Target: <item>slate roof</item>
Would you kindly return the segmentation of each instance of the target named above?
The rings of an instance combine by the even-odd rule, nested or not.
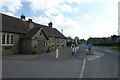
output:
[[[2,31],[0,28],[0,31],[6,32],[19,33],[26,33],[26,32],[28,28],[27,22],[21,20],[21,19],[10,16],[0,13],[1,16],[2,14],[2,23],[1,22],[0,20],[0,24],[2,24],[2,29]]]
[[[2,24],[2,25],[2,29],[0,29],[0,31],[6,32],[17,33],[26,34],[22,37],[25,38],[30,38],[34,36],[37,32],[37,30],[38,32],[40,28],[42,28],[45,35],[45,36],[49,38],[50,37],[57,38],[61,38],[66,39],[66,37],[55,28],[53,28],[49,26],[42,25],[40,24],[34,23],[34,28],[28,31],[29,27],[28,29],[28,22],[26,21],[22,21],[21,19],[10,16],[0,13],[1,16],[2,14],[2,23],[1,22],[0,20],[0,24]]]
[[[45,33],[48,37],[59,38],[67,39],[66,38],[66,37],[55,28],[51,28],[51,27],[39,24],[35,23],[34,27],[38,27],[42,28]]]
[[[21,38],[23,39],[30,38],[34,37],[35,34],[41,29],[41,30],[45,36],[48,41],[48,38],[44,32],[42,28],[38,27],[34,27],[36,28],[33,28],[26,32],[26,34]]]

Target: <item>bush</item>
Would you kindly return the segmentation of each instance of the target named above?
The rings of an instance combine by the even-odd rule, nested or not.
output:
[[[111,43],[105,42],[101,42],[103,43],[93,43],[93,45],[98,46],[120,46],[120,43],[116,43],[112,42]]]

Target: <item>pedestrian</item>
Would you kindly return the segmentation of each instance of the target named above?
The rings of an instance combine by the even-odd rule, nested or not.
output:
[[[91,48],[94,46],[92,44],[88,43],[87,48],[88,46],[88,51],[91,52]]]

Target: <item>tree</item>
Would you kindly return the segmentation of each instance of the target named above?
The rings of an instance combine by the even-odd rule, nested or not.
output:
[[[117,37],[118,36],[114,35],[112,36],[111,37],[113,42],[116,42],[117,38]]]
[[[77,35],[74,39],[75,45],[78,45],[79,41],[79,37]]]

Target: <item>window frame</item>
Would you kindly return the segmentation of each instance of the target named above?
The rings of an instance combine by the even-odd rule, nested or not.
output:
[[[14,46],[14,34],[3,33],[2,35],[1,33],[1,45],[4,46]],[[5,43],[3,45],[3,35],[5,35],[5,42],[4,40]],[[9,40],[7,37],[9,34]],[[7,42],[8,40],[8,44]],[[13,38],[12,39],[12,37],[13,37]]]

